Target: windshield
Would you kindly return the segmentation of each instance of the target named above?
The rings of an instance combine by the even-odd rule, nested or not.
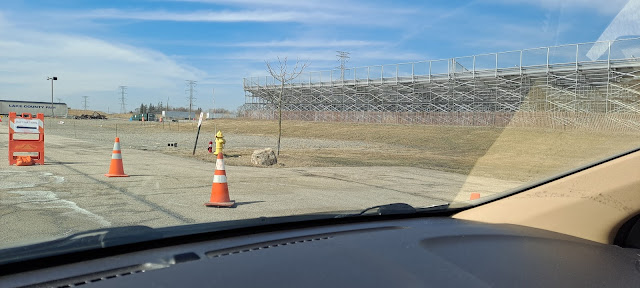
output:
[[[0,146],[9,157],[0,162],[0,249],[38,243],[96,229],[138,225],[157,228],[265,217],[352,213],[383,204],[403,203],[422,208],[497,195],[639,147],[640,141],[640,24],[640,1],[431,1],[419,4],[413,1],[198,1],[87,2],[77,0],[53,4],[42,1],[8,1],[0,5]]]

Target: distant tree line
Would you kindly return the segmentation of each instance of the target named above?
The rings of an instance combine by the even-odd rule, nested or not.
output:
[[[150,103],[147,105],[142,102],[139,108],[139,113],[161,113],[161,111],[174,111],[189,112],[189,107],[167,107],[167,105],[163,105],[163,102],[160,102],[156,105]],[[232,112],[228,110],[223,108],[216,108],[211,112],[215,113],[228,114]],[[202,112],[202,108],[198,107],[192,111],[198,113]]]
[[[138,109],[139,113],[158,113],[162,111],[162,110],[166,110],[166,107],[163,106],[163,102],[159,102],[156,106],[152,103],[150,103],[147,105],[143,103],[142,102],[140,106]]]
[[[224,114],[231,114],[232,112],[230,110],[222,108],[215,108],[214,110],[213,108],[211,112],[215,113]]]

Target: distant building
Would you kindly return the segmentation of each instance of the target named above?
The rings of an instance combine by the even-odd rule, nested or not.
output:
[[[0,100],[0,115],[7,115],[11,112],[15,112],[19,115],[23,113],[29,113],[35,115],[38,113],[43,113],[46,117],[52,116],[52,111],[56,117],[67,117],[68,113],[68,108],[66,103],[53,103],[53,107],[51,102],[22,101],[12,100]]]
[[[163,118],[173,119],[182,120],[186,120],[196,118],[196,116],[197,112],[193,112],[189,113],[190,112],[176,111],[162,111],[161,115],[162,115]]]

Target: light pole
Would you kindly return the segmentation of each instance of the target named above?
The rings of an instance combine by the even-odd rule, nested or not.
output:
[[[58,79],[56,78],[58,77],[54,76],[52,77],[47,77],[47,80],[51,80],[51,100],[52,118],[56,117],[55,116],[54,113],[53,96],[54,98],[53,85],[53,81]]]

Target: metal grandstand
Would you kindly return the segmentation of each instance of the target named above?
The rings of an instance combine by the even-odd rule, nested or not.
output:
[[[310,72],[302,74],[291,83],[286,83],[283,104],[285,118],[302,120],[409,123],[504,126],[510,124],[574,127],[589,126],[595,120],[606,129],[616,126],[640,130],[640,42],[640,37],[609,41],[563,45],[426,61]],[[274,118],[275,105],[269,101],[281,86],[271,76],[243,78],[245,94],[244,112],[246,116],[258,118]]]

